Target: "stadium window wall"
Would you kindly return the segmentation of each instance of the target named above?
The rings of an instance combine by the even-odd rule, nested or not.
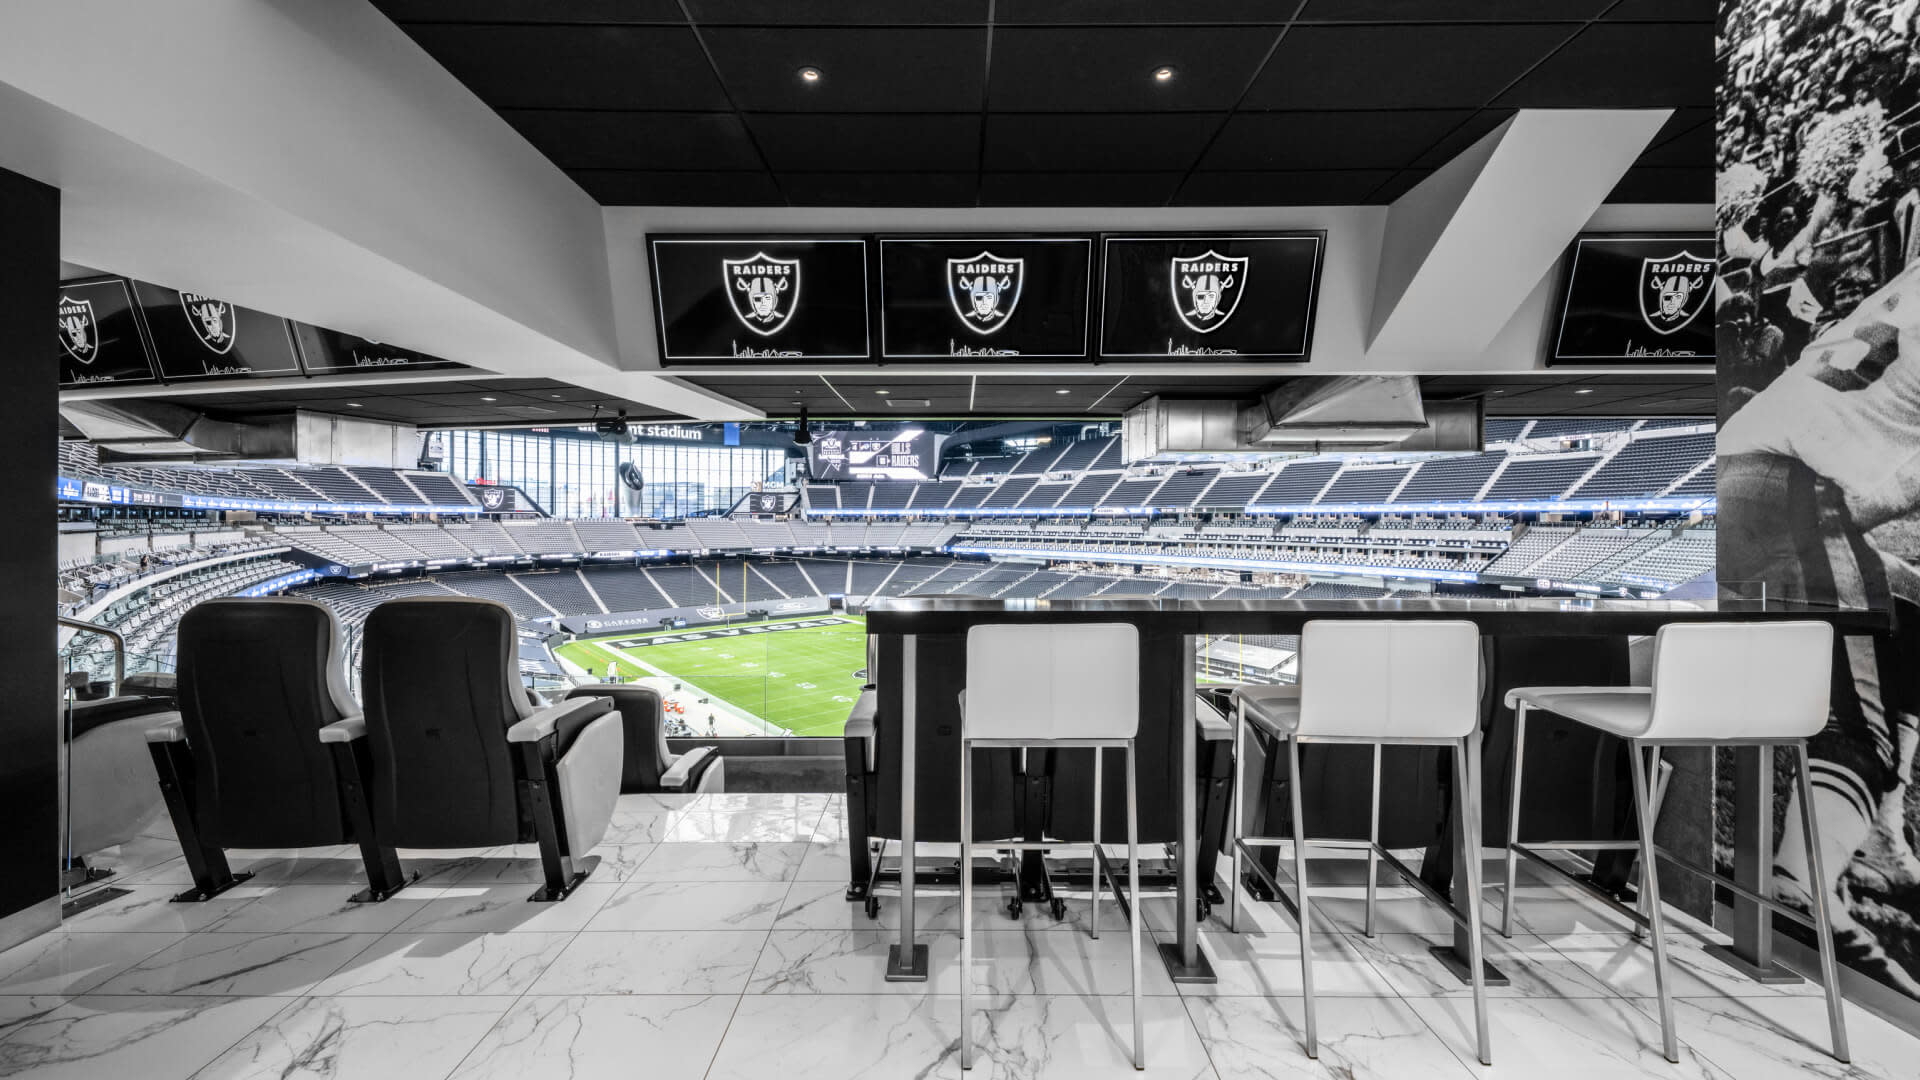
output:
[[[639,512],[650,517],[676,517],[707,510],[725,510],[757,484],[785,484],[786,455],[778,449],[743,447],[712,447],[657,443],[625,445],[604,442],[577,432],[448,431],[447,471],[459,479],[517,486],[553,516],[567,518],[602,518],[623,516],[622,495],[615,470],[625,460],[636,465],[647,482],[639,501]]]

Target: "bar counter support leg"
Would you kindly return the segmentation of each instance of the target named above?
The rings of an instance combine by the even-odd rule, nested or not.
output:
[[[925,982],[928,978],[928,947],[915,941],[915,896],[917,849],[915,837],[917,705],[917,636],[903,634],[901,669],[902,716],[901,755],[902,760],[900,898],[902,910],[899,941],[890,948],[885,980],[891,982]]]
[[[1196,649],[1193,635],[1181,635],[1177,670],[1173,683],[1179,695],[1175,722],[1179,725],[1180,765],[1180,826],[1177,865],[1177,942],[1159,944],[1159,951],[1174,983],[1213,984],[1218,978],[1200,949],[1197,935],[1199,884],[1196,880],[1198,833],[1197,810],[1198,784],[1194,702],[1196,691]],[[1143,664],[1165,662],[1157,658],[1143,657]]]

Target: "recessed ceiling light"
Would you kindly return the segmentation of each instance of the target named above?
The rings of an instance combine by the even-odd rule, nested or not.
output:
[[[1590,394],[1594,391],[1589,388],[1581,388],[1574,391],[1575,395],[1583,395]]]
[[[563,395],[556,393],[549,395],[553,399],[561,399]]]
[[[499,400],[495,397],[491,396],[482,396],[480,400],[490,403]]]
[[[1153,71],[1152,76],[1155,80],[1162,83],[1171,81],[1176,76],[1176,69],[1170,66],[1162,66],[1157,68]]]
[[[361,403],[355,403],[352,402],[348,403],[348,407],[357,408],[363,407]]]
[[[1056,389],[1055,393],[1059,395],[1066,395],[1070,393],[1070,389],[1065,388]]]
[[[811,83],[815,83],[821,80],[822,76],[821,70],[816,67],[810,66],[806,66],[799,69],[798,74],[800,79],[804,82]]]
[[[882,396],[889,395],[892,391],[885,389],[876,389],[875,393]]]

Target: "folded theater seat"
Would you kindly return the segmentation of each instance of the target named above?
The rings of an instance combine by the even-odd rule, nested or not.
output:
[[[368,888],[352,897],[357,901],[383,901],[406,884],[392,844],[375,836],[365,789],[369,748],[359,710],[346,687],[342,633],[331,609],[311,600],[276,598],[207,600],[195,606],[179,621],[177,634],[179,718],[153,724],[145,733],[162,791],[195,885],[175,899],[204,902],[252,875],[231,873],[224,848],[297,848],[358,843],[368,876]]]
[[[678,756],[671,752],[666,739],[661,695],[652,688],[628,683],[574,687],[566,698],[611,697],[623,720],[624,756],[620,787],[621,793],[715,793],[724,791],[724,760],[715,747],[697,746]]]
[[[372,764],[368,797],[378,836],[400,847],[424,849],[471,848],[537,842],[546,880],[532,900],[563,900],[592,871],[599,858],[587,854],[605,835],[620,791],[624,742],[621,716],[608,696],[577,697],[539,708],[520,684],[514,614],[500,602],[462,597],[426,597],[388,600],[369,613],[362,635],[362,686]]]

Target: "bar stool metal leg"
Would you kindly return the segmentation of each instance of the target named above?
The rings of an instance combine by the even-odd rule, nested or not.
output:
[[[1230,815],[1227,831],[1230,876],[1226,893],[1229,931],[1237,934],[1242,869],[1240,848],[1243,826],[1243,791],[1245,775],[1244,738],[1245,716],[1245,701],[1236,702],[1234,713],[1234,732],[1231,758]]]
[[[961,889],[961,955],[959,975],[962,1020],[961,1029],[961,1069],[966,1070],[972,1067],[971,1013],[972,925],[972,877],[971,770],[971,745],[963,738],[960,757],[960,794],[961,804],[959,817]]]
[[[1101,869],[1103,862],[1101,847],[1101,829],[1103,753],[1101,747],[1094,747],[1093,786],[1092,843],[1091,875],[1092,879],[1091,900],[1090,937],[1097,940],[1099,936],[1100,897],[1102,892]]]
[[[1825,885],[1826,879],[1819,843],[1810,773],[1810,761],[1805,740],[1796,744],[1798,755],[1798,791],[1805,845],[1811,879],[1809,891],[1814,911],[1822,979],[1826,993],[1834,1057],[1842,1063],[1850,1062],[1850,1053],[1845,1026]]]
[[[1318,1057],[1316,1016],[1311,939],[1311,916],[1300,777],[1298,739],[1289,736],[1287,744],[1293,835],[1298,928],[1300,940],[1303,992],[1305,1047],[1308,1057]]]
[[[1519,829],[1524,753],[1524,744],[1528,706],[1522,702],[1515,710],[1515,732],[1513,748],[1507,841],[1505,856],[1505,883],[1501,932],[1503,937],[1511,939],[1516,898]]]
[[[1649,788],[1649,806],[1658,807],[1660,803],[1658,780],[1660,773],[1660,749],[1656,746],[1646,747],[1647,773]],[[1650,894],[1646,884],[1645,868],[1647,860],[1642,859],[1637,868],[1640,872],[1636,885],[1636,910],[1644,917],[1648,916]],[[1647,932],[1646,924],[1635,923],[1631,930],[1632,937],[1637,941],[1644,940]],[[1657,809],[1652,816],[1657,817]]]
[[[1135,741],[1130,739],[1126,744],[1128,854],[1128,910],[1131,941],[1132,1005],[1133,1011],[1133,1062],[1136,1070],[1145,1070],[1141,1011],[1142,1001],[1142,972],[1141,931],[1142,913],[1140,908],[1137,806],[1137,777]]]
[[[1662,1029],[1662,1052],[1669,1062],[1679,1063],[1668,974],[1668,960],[1664,931],[1663,906],[1660,902],[1654,833],[1653,807],[1645,757],[1638,740],[1630,740],[1632,776],[1642,872],[1642,893],[1647,899],[1645,910],[1649,921],[1654,955],[1656,986]]]
[[[1372,749],[1371,799],[1364,924],[1364,937],[1374,938],[1377,884],[1382,758],[1383,747],[1376,743]]]
[[[1465,856],[1462,863],[1469,937],[1469,962],[1476,1019],[1477,1054],[1482,1065],[1492,1065],[1487,1011],[1482,908],[1481,804],[1477,763],[1480,745],[1478,730],[1460,740],[1454,752],[1458,812]]]

